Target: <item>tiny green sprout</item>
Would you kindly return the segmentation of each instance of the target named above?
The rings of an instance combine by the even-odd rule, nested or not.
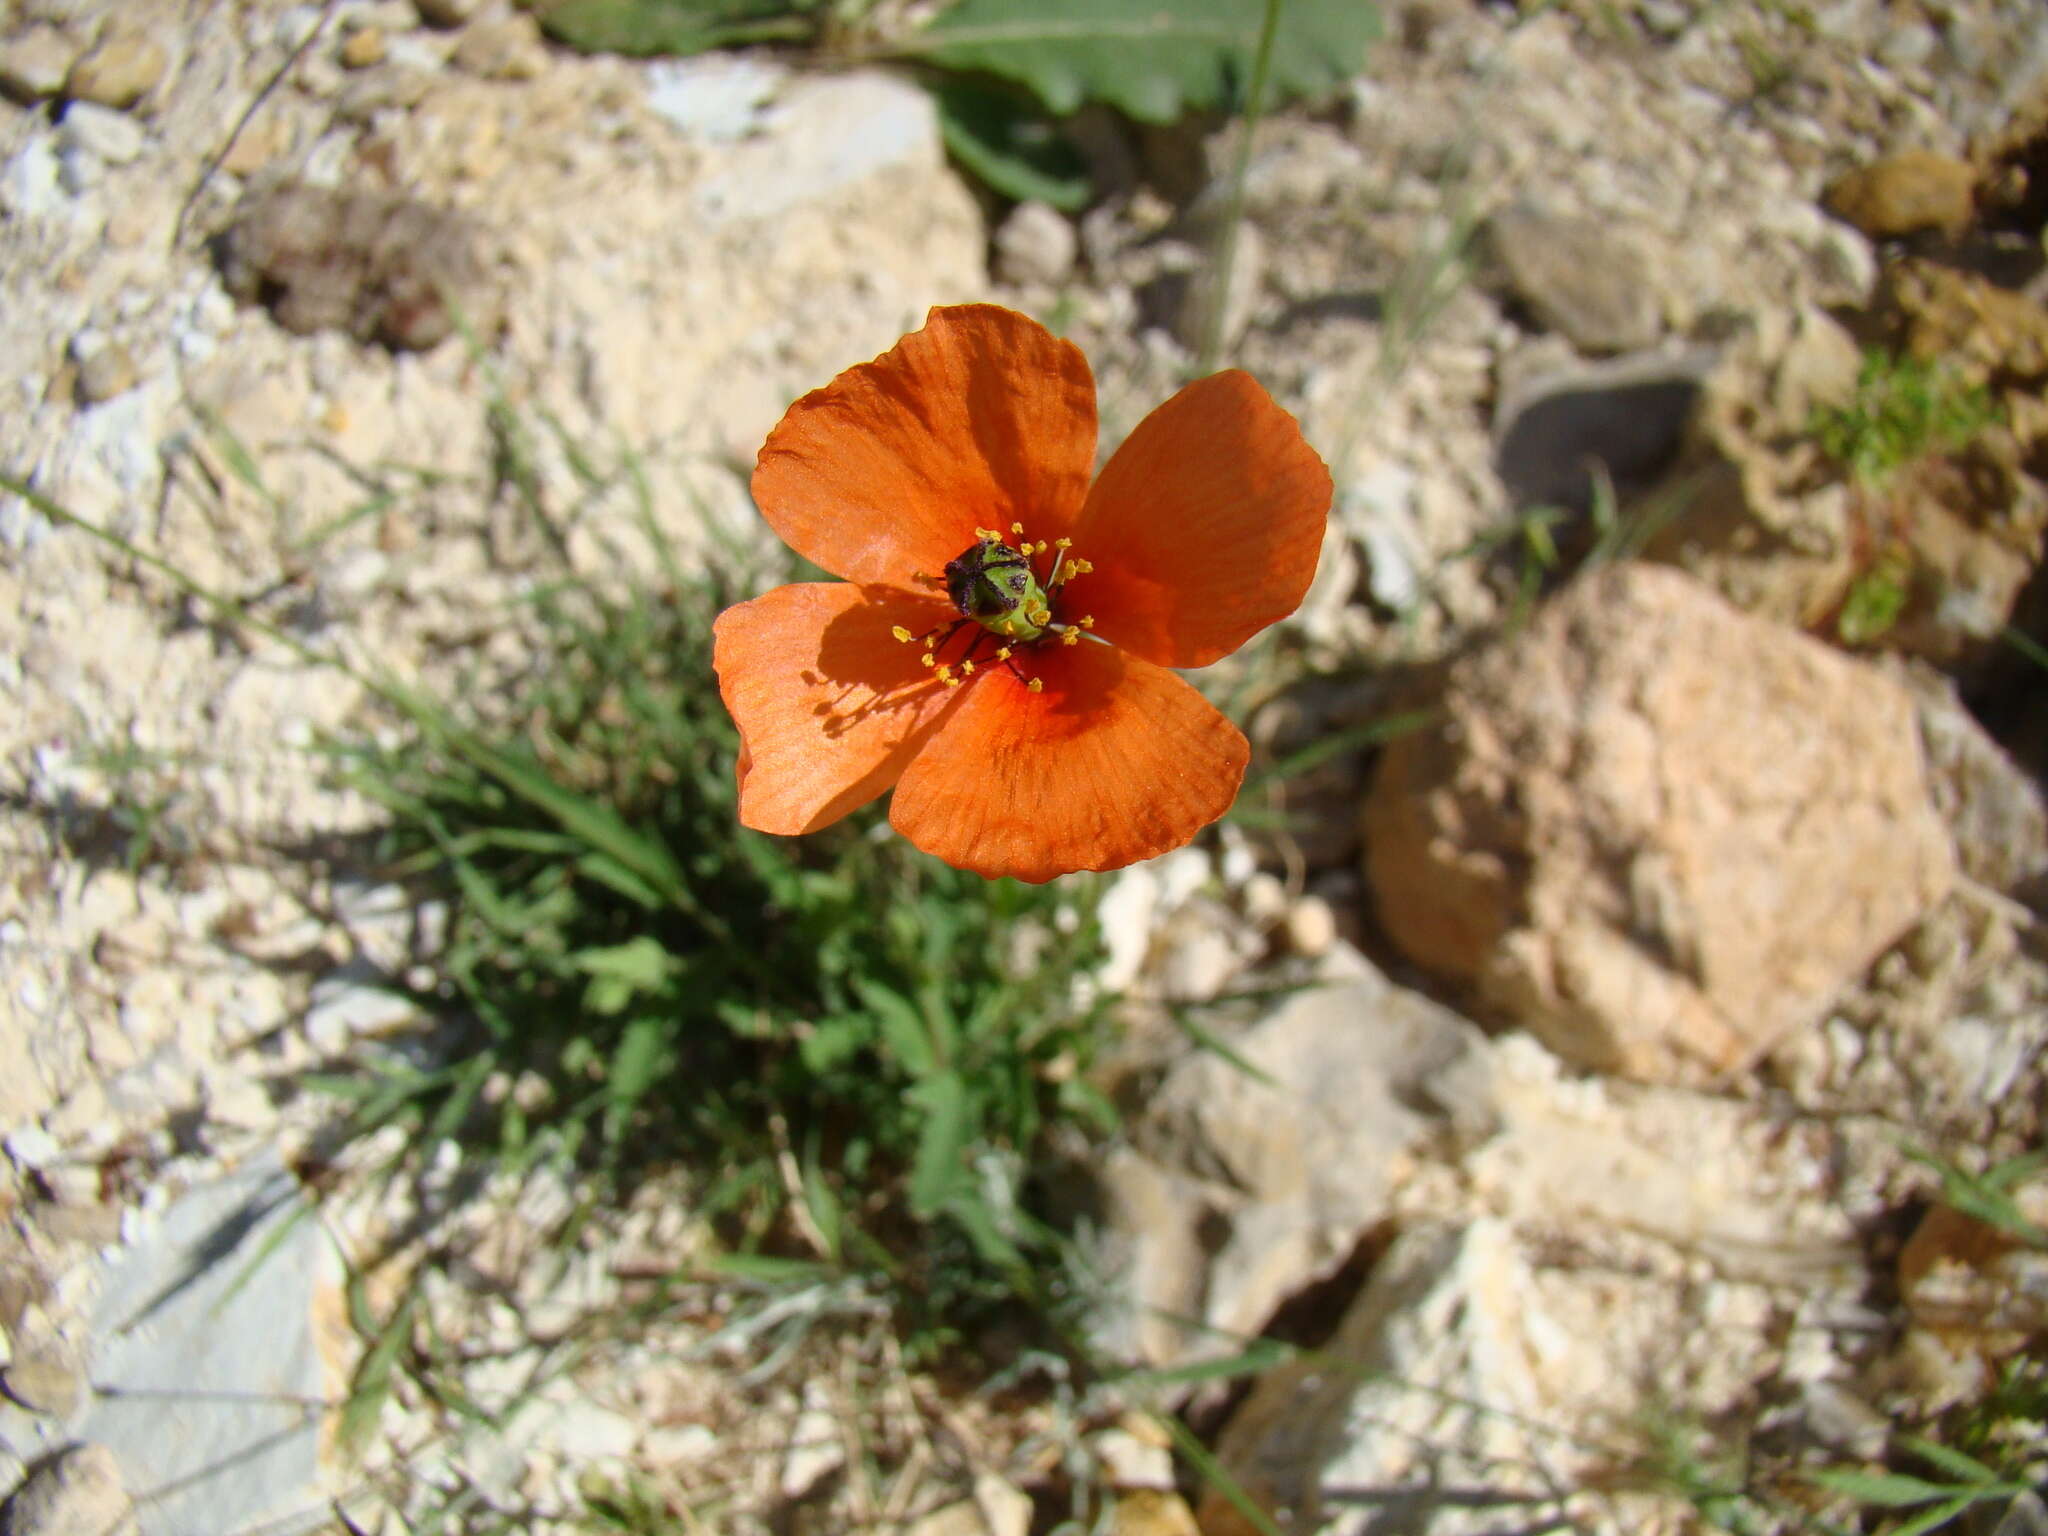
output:
[[[947,593],[960,613],[1003,639],[1026,642],[1040,638],[1051,619],[1046,596],[1026,556],[994,535],[985,535],[944,567]]]

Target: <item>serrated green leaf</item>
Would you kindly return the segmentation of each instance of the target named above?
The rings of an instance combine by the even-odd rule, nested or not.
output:
[[[878,1025],[882,1040],[889,1051],[914,1078],[931,1079],[940,1066],[925,1021],[913,1003],[899,993],[871,979],[862,978],[855,984],[861,1001]]]
[[[1143,122],[1171,122],[1188,111],[1233,106],[1249,73],[1264,13],[1262,0],[991,0],[960,0],[902,48],[945,67],[993,74],[1028,87],[1053,114],[1069,114],[1090,100],[1106,103]],[[1292,0],[1283,10],[1273,56],[1269,105],[1292,99],[1319,99],[1335,91],[1362,66],[1367,48],[1378,33],[1378,10],[1364,0]]]
[[[962,1156],[971,1134],[970,1102],[965,1085],[956,1073],[947,1072],[926,1078],[912,1087],[905,1096],[924,1113],[909,1190],[912,1213],[920,1219],[928,1219],[944,1207],[967,1175]]]

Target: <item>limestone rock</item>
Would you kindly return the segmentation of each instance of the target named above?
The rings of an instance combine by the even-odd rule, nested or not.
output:
[[[188,1192],[109,1269],[95,1310],[93,1380],[102,1389],[78,1427],[85,1436],[111,1447],[138,1486],[161,1491],[151,1506],[151,1536],[217,1536],[317,1504],[321,1418],[302,1405],[335,1399],[346,1381],[329,1357],[321,1318],[342,1315],[332,1240],[305,1212],[296,1182],[272,1154],[264,1154],[234,1173]]]
[[[1227,1335],[1255,1334],[1283,1299],[1345,1260],[1365,1231],[1384,1217],[1402,1157],[1426,1133],[1427,1118],[1414,1107],[1421,1085],[1477,1043],[1475,1027],[1418,995],[1397,987],[1353,957],[1358,979],[1302,991],[1230,1042],[1233,1052],[1261,1075],[1209,1053],[1192,1057],[1170,1072],[1132,1132],[1135,1147],[1118,1154],[1105,1169],[1110,1265],[1123,1271],[1129,1316],[1104,1320],[1108,1347],[1161,1365],[1219,1345],[1217,1334],[1183,1328],[1171,1319],[1192,1316]]]
[[[1683,574],[1651,566],[1599,568],[1548,604],[1525,631],[1457,664],[1447,686],[1442,727],[1402,737],[1389,748],[1365,809],[1366,869],[1389,933],[1416,961],[1471,985],[1575,1064],[1650,1081],[1697,1081],[1743,1068],[1784,1034],[1814,1020],[1827,1001],[1951,887],[1954,855],[1931,798],[1908,695],[1892,680],[1811,640],[1737,612]]]
[[[1949,825],[1964,876],[1997,890],[2012,890],[2048,870],[2048,800],[2035,780],[2011,759],[1968,710],[1950,680],[1924,664],[1897,667],[1896,673],[1911,691],[1928,764],[1935,804]]]
[[[122,1481],[120,1466],[112,1451],[103,1445],[87,1443],[69,1448],[43,1461],[0,1510],[0,1536],[135,1536],[137,1529],[133,1507]]]
[[[1828,209],[1873,239],[1898,238],[1933,229],[1954,237],[1967,227],[1972,217],[1976,172],[1968,163],[1930,151],[1908,151],[1847,173],[1830,184],[1823,199]]]
[[[163,45],[146,33],[116,28],[72,66],[65,85],[66,96],[112,108],[130,108],[161,81],[169,61]]]
[[[1622,495],[1642,489],[1666,471],[1678,455],[1703,386],[1719,358],[1712,349],[1698,348],[1676,353],[1657,351],[1585,362],[1562,348],[1545,346],[1504,366],[1494,417],[1495,467],[1517,507],[1564,506],[1583,511],[1592,505],[1596,464]]]
[[[1650,347],[1661,333],[1662,313],[1649,259],[1635,238],[1604,220],[1559,217],[1528,207],[1515,207],[1496,213],[1488,224],[1493,248],[1516,294],[1543,326],[1566,337],[1577,349],[1593,353],[1627,352]]]
[[[300,335],[334,328],[402,350],[432,348],[453,330],[456,322],[443,293],[450,294],[472,328],[486,338],[495,330],[501,301],[489,268],[481,231],[467,217],[404,198],[374,193],[339,193],[294,183],[252,195],[240,208],[225,241],[222,272],[228,289],[246,302],[266,299],[280,325]]]
[[[1348,1308],[1337,1334],[1313,1360],[1281,1368],[1262,1379],[1224,1431],[1217,1458],[1281,1529],[1321,1531],[1344,1507],[1325,1498],[1349,1490],[1370,1491],[1375,1505],[1354,1515],[1408,1533],[1431,1531],[1432,1485],[1488,1487],[1522,1524],[1541,1527],[1545,1492],[1535,1485],[1534,1469],[1549,1462],[1556,1446],[1532,1442],[1530,1429],[1551,1411],[1540,1392],[1532,1342],[1548,1325],[1535,1303],[1533,1276],[1503,1223],[1482,1220],[1467,1227],[1429,1225],[1404,1233],[1376,1266],[1367,1288]],[[1197,1510],[1197,1524],[1209,1536],[1249,1536],[1253,1526],[1213,1490]]]

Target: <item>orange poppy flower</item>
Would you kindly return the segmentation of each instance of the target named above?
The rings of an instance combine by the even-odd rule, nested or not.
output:
[[[914,846],[967,871],[1041,882],[1068,871],[1114,869],[1182,845],[1231,806],[1250,755],[1245,737],[1171,668],[1202,667],[1297,608],[1313,578],[1333,485],[1290,416],[1245,372],[1226,371],[1185,387],[1138,425],[1090,487],[1097,431],[1093,378],[1081,352],[1025,316],[989,304],[933,309],[924,328],[796,402],[764,443],[751,486],[766,521],[796,552],[844,581],[783,586],[720,615],[713,654],[723,700],[740,730],[740,820],[780,835],[816,831],[894,787],[891,822]]]

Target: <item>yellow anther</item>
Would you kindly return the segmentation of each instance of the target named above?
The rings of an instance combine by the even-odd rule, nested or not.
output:
[[[927,651],[935,650],[938,643],[938,638],[936,634],[926,635],[924,642]]]
[[[920,658],[922,664],[927,668],[934,667],[936,663],[936,657],[929,651],[925,651]]]
[[[1012,656],[1012,648],[1005,646],[998,649],[994,659],[999,662],[1006,661]]]
[[[977,527],[974,531],[976,538],[982,540],[998,540],[1002,537],[997,530]]]
[[[1042,627],[1048,625],[1051,619],[1050,609],[1042,606],[1028,612],[1028,617],[1031,623]]]
[[[1054,547],[1060,550],[1065,550],[1072,547],[1072,539],[1063,537],[1054,541]]]
[[[899,643],[911,643],[916,637],[905,626],[892,626],[891,634]]]
[[[1092,629],[1094,621],[1092,615],[1086,615],[1073,622],[1082,630]]]
[[[1025,531],[1021,522],[1013,522],[1011,526],[1011,533],[1015,535],[1020,535]]]
[[[1042,678],[1034,677],[1027,681],[1026,686],[1028,690],[1034,693],[1042,692],[1043,688]]]
[[[1067,571],[1070,576],[1086,575],[1094,569],[1092,563],[1084,558],[1077,558],[1067,563]]]
[[[1080,637],[1080,631],[1076,628],[1070,626],[1061,633],[1061,644],[1069,646],[1076,644]]]
[[[942,681],[950,682],[954,680],[951,666],[947,664],[938,664],[935,669],[938,676]]]
[[[962,681],[959,677],[945,676],[940,679],[943,685],[949,688],[956,688],[962,686]]]
[[[963,675],[967,675],[971,676],[976,670],[976,664],[970,659],[964,659],[960,664],[960,669]]]

